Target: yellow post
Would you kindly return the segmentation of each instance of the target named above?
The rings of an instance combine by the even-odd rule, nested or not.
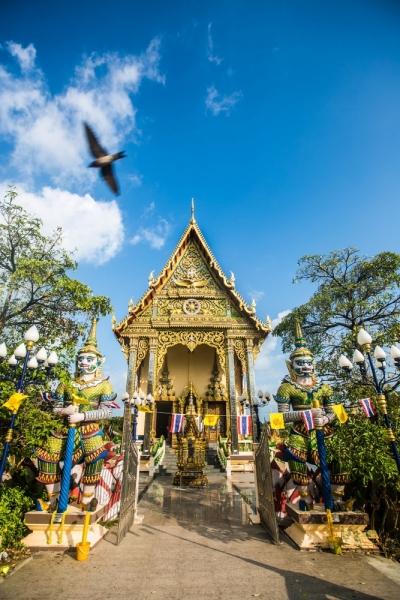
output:
[[[87,539],[89,528],[91,512],[87,511],[85,517],[83,532],[82,541],[76,545],[77,551],[77,555],[76,557],[78,561],[83,561],[87,560],[90,550],[90,542],[87,542]]]

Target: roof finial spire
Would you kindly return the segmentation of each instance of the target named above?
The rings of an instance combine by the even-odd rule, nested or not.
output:
[[[192,198],[191,203],[191,218],[190,223],[192,224],[196,223],[196,221],[194,215],[194,207],[195,209],[194,202],[194,198]]]

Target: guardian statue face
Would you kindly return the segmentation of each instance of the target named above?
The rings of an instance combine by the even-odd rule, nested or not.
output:
[[[88,353],[82,353],[78,355],[77,360],[77,370],[80,375],[89,374],[94,374],[101,363],[95,353],[86,352]]]
[[[297,377],[312,377],[314,374],[315,366],[313,357],[310,355],[306,355],[304,356],[295,357],[292,361],[292,368],[295,373]]]

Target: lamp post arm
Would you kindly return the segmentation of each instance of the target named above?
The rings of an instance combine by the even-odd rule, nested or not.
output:
[[[0,381],[7,381],[13,383],[15,386],[16,381],[14,377],[14,379],[10,377],[4,376],[0,376]]]
[[[373,376],[376,390],[377,394],[380,394],[380,386],[378,381],[376,372],[371,355],[369,351],[368,350],[367,355],[368,359]]]
[[[27,366],[30,356],[30,350],[29,345],[28,345],[26,353],[22,370],[20,379],[18,384],[16,384],[16,391],[18,392],[22,392],[24,388],[25,377],[27,368]]]

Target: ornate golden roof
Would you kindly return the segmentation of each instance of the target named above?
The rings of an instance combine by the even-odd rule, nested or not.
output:
[[[259,337],[264,338],[271,332],[270,322],[264,323],[255,316],[255,308],[250,306],[235,289],[235,279],[233,274],[229,280],[223,272],[207,243],[194,217],[194,211],[192,205],[192,215],[189,223],[168,261],[158,276],[149,278],[149,286],[147,290],[134,306],[130,306],[129,313],[113,330],[118,339],[129,326],[145,318],[151,319],[153,314],[152,305],[156,297],[163,296],[170,298],[178,298],[176,312],[182,314],[182,299],[188,298],[184,304],[183,310],[188,315],[196,315],[196,311],[198,302],[196,298],[206,298],[202,303],[202,314],[207,321],[207,298],[214,298],[219,295],[227,296],[231,302],[235,316],[244,318],[248,324],[253,326]],[[174,318],[174,306],[172,300],[169,304],[170,317]],[[213,301],[213,312],[218,311],[218,299]],[[204,264],[204,269],[198,268],[200,258]],[[159,307],[158,313],[162,319],[162,307]],[[181,261],[186,260],[183,270]]]

